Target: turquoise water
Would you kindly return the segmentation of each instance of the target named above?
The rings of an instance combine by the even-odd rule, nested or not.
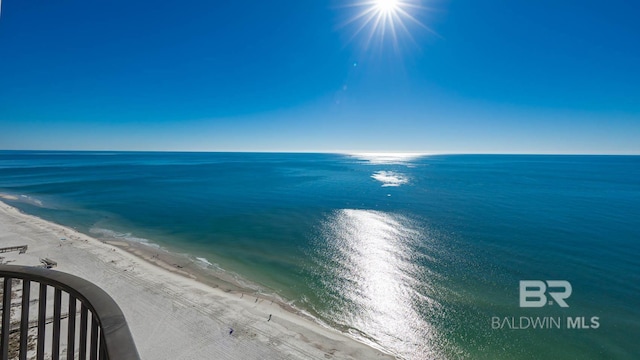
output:
[[[634,359],[640,354],[640,260],[640,156],[535,156],[513,155],[400,156],[317,154],[17,152],[0,152],[0,193],[16,195],[20,199],[7,202],[28,212],[78,229],[98,237],[118,237],[158,245],[198,257],[260,285],[264,292],[276,293],[326,323],[406,359],[440,358],[447,359]],[[567,280],[573,286],[567,309],[554,304],[538,308],[519,307],[519,280]],[[562,328],[530,329],[492,328],[493,319],[560,317]],[[566,317],[587,319],[598,318],[598,328],[567,329]]]

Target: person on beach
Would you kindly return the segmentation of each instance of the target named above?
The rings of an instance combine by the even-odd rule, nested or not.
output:
[[[230,336],[233,332],[234,331],[233,328],[230,328],[229,334]]]
[[[268,323],[271,319],[272,317],[272,314],[270,314],[268,319]]]

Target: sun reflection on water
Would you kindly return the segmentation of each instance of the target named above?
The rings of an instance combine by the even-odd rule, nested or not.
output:
[[[406,165],[410,165],[412,160],[416,160],[423,157],[428,156],[428,154],[422,153],[355,153],[351,154],[346,154],[354,158],[365,161],[373,165],[387,165],[391,164]]]
[[[382,187],[397,187],[401,185],[405,184],[409,182],[408,178],[403,174],[392,171],[377,171],[370,177],[382,183]]]
[[[431,358],[442,358],[437,349],[439,340],[436,328],[426,321],[421,311],[438,312],[441,305],[421,291],[428,279],[423,279],[425,272],[414,259],[416,255],[412,249],[421,238],[420,232],[405,217],[377,211],[344,209],[334,213],[326,223],[323,233],[325,245],[320,256],[326,260],[318,264],[324,274],[322,283],[333,303],[329,315],[336,323],[349,329],[352,334],[368,342],[378,344],[402,358],[414,359]]]

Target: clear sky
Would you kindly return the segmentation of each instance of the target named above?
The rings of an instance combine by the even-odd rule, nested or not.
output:
[[[640,154],[640,3],[636,1],[498,0],[400,1],[400,9],[383,10],[384,4],[358,4],[358,0],[299,0],[239,1],[3,0],[0,18],[0,149],[178,150],[199,151],[343,151],[455,153],[603,153]],[[394,22],[380,21],[374,30],[377,15]]]

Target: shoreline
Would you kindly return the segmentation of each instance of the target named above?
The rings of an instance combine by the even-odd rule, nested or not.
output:
[[[38,266],[40,257],[50,257],[58,262],[57,270],[83,277],[101,287],[113,297],[124,313],[142,358],[165,359],[218,357],[224,359],[252,358],[259,359],[291,358],[296,359],[393,359],[394,357],[373,346],[321,323],[316,319],[273,295],[256,292],[250,293],[240,285],[216,276],[214,269],[199,269],[195,261],[186,256],[140,244],[119,240],[100,240],[70,228],[25,213],[1,200],[12,200],[3,196],[0,200],[0,242],[3,246],[28,245],[29,249],[26,254],[9,253],[3,254],[5,263]],[[230,328],[234,329],[233,336],[228,333]]]
[[[210,287],[231,294],[259,298],[259,301],[269,301],[283,308],[287,311],[312,321],[317,322],[316,318],[293,306],[275,293],[262,292],[259,284],[246,284],[250,281],[243,279],[242,284],[232,275],[221,269],[215,269],[201,266],[187,254],[176,253],[160,246],[156,247],[148,244],[123,239],[117,240],[103,239],[91,236],[98,241],[116,247],[133,255],[155,266]]]

